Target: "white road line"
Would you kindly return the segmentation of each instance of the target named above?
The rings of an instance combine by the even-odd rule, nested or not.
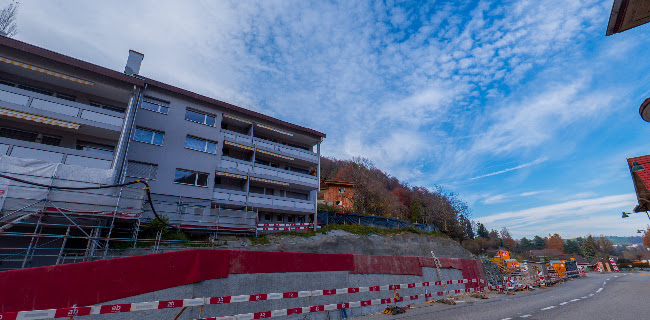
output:
[[[529,314],[521,316],[521,318],[526,318],[531,316],[531,314]]]
[[[578,301],[581,299],[574,299],[569,302],[572,302]]]
[[[550,306],[548,307],[540,309],[543,310],[541,311],[548,310],[555,308],[557,306]]]
[[[569,304],[568,303],[570,302],[565,302],[558,304],[562,306],[563,305]]]
[[[586,296],[582,296],[584,297],[580,297],[583,299],[589,298]]]
[[[503,318],[505,319],[501,319],[504,320],[512,320],[512,318]]]
[[[598,293],[602,291],[604,289],[602,287],[600,288],[596,291]]]
[[[589,297],[594,296],[594,293],[591,293],[589,296]]]

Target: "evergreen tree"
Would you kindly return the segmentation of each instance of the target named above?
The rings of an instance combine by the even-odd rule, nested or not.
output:
[[[546,243],[545,239],[540,237],[541,236],[536,235],[533,240],[533,246],[535,250],[540,250],[545,248],[546,247]]]
[[[525,237],[523,237],[520,241],[520,247],[524,250],[530,250],[532,247],[532,242],[528,239]]]
[[[483,238],[488,239],[489,237],[489,232],[485,226],[481,223],[477,223],[477,236]]]
[[[596,242],[592,236],[588,235],[586,239],[584,240],[583,251],[583,257],[585,257],[585,259],[589,260],[596,256],[597,251],[597,247]]]
[[[582,254],[582,251],[579,244],[577,240],[566,240],[564,248],[564,251],[568,254]]]

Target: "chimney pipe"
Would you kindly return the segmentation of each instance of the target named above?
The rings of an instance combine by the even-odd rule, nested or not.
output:
[[[144,55],[140,53],[133,50],[129,50],[129,54],[124,73],[128,75],[138,75]]]

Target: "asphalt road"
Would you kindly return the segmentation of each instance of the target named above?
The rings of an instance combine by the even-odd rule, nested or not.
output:
[[[436,303],[417,305],[410,309],[406,313],[392,316],[380,314],[360,317],[364,320],[394,319],[409,320],[452,319],[473,320],[555,319],[576,319],[603,320],[614,319],[620,320],[633,319],[650,319],[650,273],[646,272],[638,273],[612,273],[600,274],[590,273],[586,277],[569,281],[549,288],[526,292],[518,292],[514,295],[494,294],[489,295],[490,299],[484,300],[469,298],[461,298],[457,300],[457,305],[451,306]]]

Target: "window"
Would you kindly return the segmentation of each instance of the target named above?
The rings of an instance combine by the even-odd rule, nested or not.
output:
[[[76,97],[72,95],[60,93],[56,93],[55,96],[61,99],[72,101],[75,101],[76,99]]]
[[[193,110],[187,109],[186,111],[185,118],[186,120],[214,127],[216,124],[216,117],[204,114]]]
[[[345,193],[345,188],[339,188],[338,191],[338,193]]]
[[[89,151],[93,151],[112,155],[114,152],[114,147],[109,145],[105,145],[91,142],[82,141],[78,140],[76,144],[76,149],[78,150]]]
[[[89,103],[89,105],[107,110],[116,112],[121,113],[125,113],[125,108],[120,107],[100,102],[92,101],[92,99]]]
[[[185,148],[215,154],[217,153],[217,142],[202,139],[190,136],[186,136]]]
[[[278,215],[277,218],[277,222],[284,222],[284,216]]]
[[[290,215],[291,216],[287,216],[287,222],[289,223],[293,223],[294,221],[294,216]]]
[[[275,190],[271,188],[256,186],[250,186],[249,189],[250,192],[253,193],[267,195],[274,195]]]
[[[308,194],[295,192],[290,191],[286,191],[286,197],[289,198],[303,200],[308,200]]]
[[[0,137],[2,137],[25,141],[34,142],[49,145],[55,146],[59,146],[61,141],[61,137],[59,136],[46,135],[41,133],[16,129],[12,128],[0,127]]]
[[[196,186],[206,187],[208,182],[208,173],[203,173],[185,170],[178,169],[175,171],[174,182],[176,183],[189,185]]]
[[[128,161],[127,165],[126,174],[127,176],[131,177],[155,180],[157,173],[158,165],[134,161]]]
[[[264,216],[264,220],[266,221],[270,221],[272,217],[271,216],[270,214],[265,214]]]
[[[134,140],[137,141],[157,145],[162,146],[163,143],[164,133],[156,131],[150,129],[140,128],[136,128],[134,136]]]
[[[169,107],[169,103],[155,99],[147,97],[145,97],[142,102],[141,104],[141,108],[152,111],[164,114],[168,114]]]
[[[343,205],[342,204],[342,201],[336,201],[336,205],[339,206]]]

